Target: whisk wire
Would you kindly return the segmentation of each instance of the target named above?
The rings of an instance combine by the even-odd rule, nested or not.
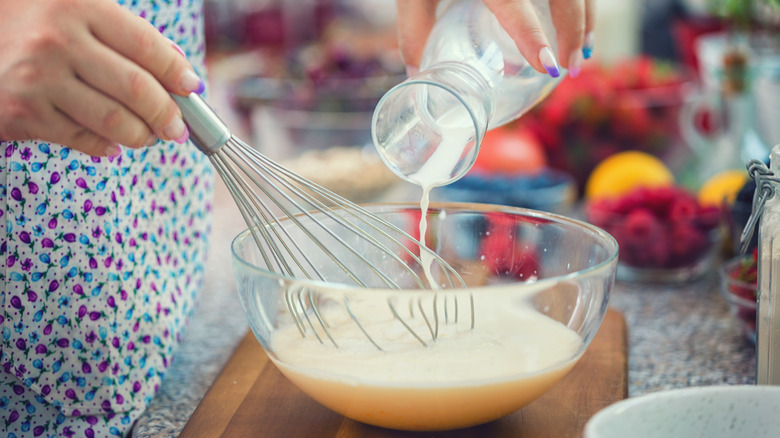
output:
[[[284,253],[289,254],[297,267],[307,278],[324,280],[324,276],[318,271],[316,267],[296,243],[285,227],[281,226],[277,217],[272,214],[272,210],[262,198],[252,191],[244,179],[234,171],[228,170],[231,175],[229,186],[234,188],[231,193],[239,207],[246,223],[251,224],[250,229],[269,269],[274,270],[265,250],[263,243],[268,246],[270,252],[279,270],[289,276],[294,276],[294,271],[287,261],[288,257],[283,257]],[[221,153],[217,153],[219,164],[214,166],[230,169]],[[310,274],[300,261],[301,258],[305,260],[315,275]],[[298,257],[286,243],[291,242],[296,248]],[[257,236],[258,232],[265,237],[261,242]],[[268,196],[268,192],[264,187],[260,189]],[[276,226],[267,226],[271,224]],[[255,207],[254,211],[251,206]]]
[[[276,163],[235,137],[203,99],[193,92],[188,96],[171,95],[182,110],[183,117],[190,129],[190,138],[196,147],[208,157],[226,185],[250,231],[267,269],[294,278],[303,277],[325,281],[331,281],[317,264],[328,260],[350,279],[360,286],[368,286],[369,277],[362,278],[357,268],[364,266],[388,288],[399,289],[399,284],[373,262],[324,222],[325,218],[359,239],[357,243],[367,242],[379,251],[380,260],[390,259],[399,265],[420,288],[427,287],[415,268],[422,267],[424,272],[432,266],[424,266],[422,251],[439,266],[442,275],[452,288],[467,286],[459,273],[435,252],[397,226],[374,215],[365,209],[311,182]],[[338,346],[320,309],[320,295],[304,287],[292,286],[284,294],[285,304],[300,334],[305,337],[309,331],[324,345],[326,336],[334,346]],[[438,293],[433,293],[432,319],[426,312],[421,298],[416,301],[419,311],[433,340],[439,337]],[[429,346],[407,320],[398,313],[393,301],[387,301],[394,318],[424,346]],[[370,342],[378,349],[383,350],[365,328],[347,300],[342,304],[351,319]],[[335,255],[344,250],[355,258],[345,262]],[[444,323],[450,323],[447,297],[444,297]],[[470,294],[471,328],[474,329],[474,298]],[[311,243],[326,256],[322,261],[312,253]],[[454,321],[458,319],[457,296],[454,296]],[[414,308],[410,302],[409,322],[415,319]],[[298,230],[305,235],[305,245],[301,244],[297,235]],[[276,208],[290,221],[283,224]],[[409,257],[406,261],[395,250],[400,249]],[[428,287],[437,289],[440,284],[430,283]],[[322,230],[325,234],[319,236],[313,230]],[[420,255],[415,254],[414,247],[421,249]],[[304,217],[312,224],[303,224]],[[411,248],[401,242],[413,243]],[[354,268],[346,264],[355,262]]]
[[[250,224],[255,223],[254,214],[251,209],[247,206],[247,201],[241,196],[241,192],[236,183],[231,171],[222,163],[217,153],[209,157],[216,170],[225,183],[240,212],[245,223]],[[271,251],[271,255],[274,259],[273,263],[264,248],[263,242],[267,242],[271,240],[267,230],[263,227],[250,226],[249,230],[263,259],[266,266],[270,267],[276,264],[283,271],[283,261],[278,258],[275,251]],[[262,235],[262,240],[258,233]]]
[[[329,330],[327,330],[328,326],[324,319],[319,311],[319,306],[317,306],[312,297],[311,291],[306,290],[306,297],[308,297],[308,303],[318,322],[319,326],[323,328],[323,331],[334,346],[338,347],[338,345],[332,336]],[[313,333],[317,336],[321,343],[324,343],[321,338],[317,333],[317,329],[310,318],[309,313],[305,310],[307,306],[304,303],[301,298],[302,294],[298,293],[298,300],[301,307],[301,311]]]
[[[286,306],[291,315],[297,315],[298,310],[295,304],[295,299],[292,292],[292,287],[291,290],[286,291],[284,295],[285,303]],[[307,331],[302,318],[294,317],[293,316],[293,320],[301,336],[305,337]],[[321,338],[315,333],[316,338],[321,342],[319,343],[323,343]]]
[[[359,225],[338,214],[326,203],[311,195],[314,194],[340,207],[339,211],[347,214],[351,217],[364,224],[396,244],[410,256],[420,266],[424,265],[422,260],[412,251],[392,236],[385,229],[398,233],[401,237],[417,243],[421,250],[432,254],[439,265],[448,275],[444,276],[449,280],[450,287],[457,287],[453,278],[458,280],[458,286],[464,287],[465,283],[458,272],[448,264],[444,263],[439,256],[402,229],[388,222],[380,220],[362,207],[350,201],[335,194],[311,181],[307,180],[263,155],[244,143],[237,139],[232,139],[241,145],[241,151],[254,162],[259,161],[264,165],[283,175],[305,190],[294,190],[295,194],[304,198],[314,207],[323,212],[327,217],[343,226],[359,227]],[[368,232],[362,237],[399,263],[404,264],[401,258]],[[422,280],[414,271],[410,271],[420,287],[424,287]],[[288,188],[292,189],[283,178],[278,180]],[[368,220],[368,218],[373,219],[382,226]],[[326,231],[331,231],[319,223]]]
[[[388,299],[388,305],[392,313],[396,319],[404,326],[407,331],[413,335],[413,337],[417,339],[423,346],[427,347],[427,344],[416,332],[397,311],[394,305],[390,299]],[[430,329],[430,325],[424,315],[426,323]]]
[[[347,226],[342,219],[333,214],[330,209],[308,193],[281,176],[268,170],[270,160],[258,152],[238,140],[233,139],[237,145],[237,149],[243,153],[243,158],[229,156],[235,165],[242,169],[255,184],[261,187],[261,189],[298,228],[305,234],[344,272],[354,281],[361,286],[367,286],[365,282],[352,270],[336,257],[332,250],[328,249],[321,240],[312,233],[310,229],[302,224],[299,219],[299,215],[302,214],[309,218],[317,226],[352,254],[360,259],[389,287],[399,287],[392,279],[367,260],[363,255],[334,232],[331,228],[327,227],[310,213],[311,206],[317,207],[327,216],[343,226]],[[297,214],[292,213],[289,207],[279,200],[277,196],[271,196],[265,186],[270,185],[276,189],[276,193],[301,213]],[[285,191],[280,186],[312,205],[307,208],[303,206]],[[306,253],[298,247],[295,239],[291,239],[292,244],[296,247],[304,258]],[[250,166],[254,172],[250,172],[245,169],[245,165]],[[253,175],[258,175],[263,181],[265,185],[258,179]]]
[[[349,299],[347,298],[344,303],[347,311],[353,321],[355,322],[359,329],[374,346],[380,351],[384,351],[374,340],[369,334],[364,327],[360,322],[360,321],[350,308],[349,303]]]

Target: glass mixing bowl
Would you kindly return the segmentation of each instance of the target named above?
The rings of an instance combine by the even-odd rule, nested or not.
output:
[[[238,235],[232,245],[234,269],[241,301],[253,332],[279,370],[301,390],[325,406],[352,419],[377,426],[405,430],[446,430],[482,424],[512,413],[535,400],[565,376],[589,346],[604,317],[617,266],[618,244],[609,234],[589,224],[550,213],[496,205],[434,203],[428,214],[427,244],[458,271],[468,287],[432,290],[410,287],[399,290],[355,286],[351,284],[290,278],[257,267],[264,264],[249,230]],[[414,235],[421,215],[419,207],[411,204],[381,204],[365,206],[370,211]],[[373,264],[394,276],[394,271],[377,258]],[[359,252],[362,240],[353,241]]]

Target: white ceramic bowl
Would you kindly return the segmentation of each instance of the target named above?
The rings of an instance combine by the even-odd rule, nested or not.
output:
[[[586,424],[584,438],[664,438],[675,437],[698,438],[780,437],[780,387],[768,386],[736,385],[738,386],[725,386],[696,387],[657,392],[618,402],[600,411]]]

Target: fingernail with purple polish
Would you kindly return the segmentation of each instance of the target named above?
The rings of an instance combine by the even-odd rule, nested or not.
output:
[[[181,84],[184,89],[197,94],[202,94],[205,89],[205,84],[203,80],[196,74],[192,70],[187,70],[184,75],[181,81]]]
[[[582,50],[582,54],[585,59],[589,59],[592,55],[593,48],[594,42],[594,35],[592,30],[585,35],[584,44]]]
[[[548,73],[551,77],[556,78],[560,76],[560,69],[552,51],[549,47],[545,47],[540,50],[539,55],[539,59],[542,64]]]

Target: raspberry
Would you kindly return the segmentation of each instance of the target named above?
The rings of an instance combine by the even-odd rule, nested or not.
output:
[[[420,233],[419,224],[423,213],[418,209],[408,209],[403,212],[408,219],[406,223],[406,231],[413,239],[420,240]],[[405,248],[409,250],[409,252],[401,250],[400,257],[406,264],[411,264],[415,256],[420,257],[420,247],[411,240],[405,238],[403,242]]]
[[[647,243],[654,239],[658,238],[657,234],[659,226],[658,222],[652,212],[644,208],[636,208],[627,215],[623,225],[626,232],[626,237],[630,242],[642,244]]]
[[[670,252],[674,260],[675,266],[679,267],[688,265],[696,261],[701,254],[707,250],[707,237],[702,231],[688,224],[678,225],[673,227],[669,235]]]
[[[614,200],[614,209],[616,213],[627,214],[636,208],[642,205],[643,201],[638,192],[634,191],[622,197],[618,198]]]
[[[750,301],[756,301],[756,292],[755,288],[748,287],[739,285],[731,285],[730,290],[731,293],[738,296]]]
[[[529,281],[538,278],[540,269],[540,264],[537,255],[537,251],[532,248],[521,248],[520,245],[515,245],[514,250],[511,255],[511,257],[508,261],[504,274],[509,275],[521,281]]]
[[[497,233],[492,233],[481,240],[480,252],[484,258],[485,265],[492,271],[498,271],[505,262],[507,255],[507,246],[505,242],[506,237],[502,237]]]
[[[644,205],[652,211],[659,217],[666,217],[669,206],[673,200],[677,197],[677,190],[672,186],[662,186],[644,190]]]
[[[622,263],[639,267],[670,268],[679,268],[695,262],[710,249],[709,233],[718,227],[722,218],[722,211],[717,207],[704,207],[699,204],[694,194],[683,188],[674,186],[638,187],[620,198],[592,201],[586,208],[586,217],[593,223],[613,235],[620,245],[620,258]]]
[[[606,228],[612,223],[619,219],[619,215],[615,213],[614,201],[607,199],[602,199],[588,203],[585,214],[589,222],[598,227]]]
[[[669,261],[670,255],[669,245],[664,235],[659,237],[654,239],[647,248],[647,250],[649,261],[649,267],[658,268],[666,267]]]
[[[519,222],[516,217],[510,214],[501,212],[490,212],[486,214],[486,218],[488,223],[487,227],[488,231],[508,232],[509,229],[514,226]]]
[[[757,283],[757,248],[753,252],[753,257],[743,259],[741,263],[733,270],[729,274],[730,277],[738,282],[745,283],[752,286],[737,284],[733,284],[730,286],[730,290],[733,294],[744,298],[750,301],[756,301],[756,290],[755,286]]]
[[[679,223],[682,224],[689,224],[695,221],[699,212],[698,204],[693,200],[682,198],[678,198],[671,203],[667,217],[669,221],[675,224]]]
[[[527,281],[537,277],[540,267],[535,248],[525,246],[520,242],[515,241],[516,236],[512,227],[515,221],[509,216],[505,216],[512,221],[512,226],[501,218],[495,221],[495,217],[490,217],[489,231],[481,241],[480,252],[484,258],[484,265],[494,273],[504,276],[510,276],[520,280]]]
[[[710,230],[717,228],[723,218],[724,211],[718,206],[711,205],[709,206],[700,206],[699,211],[696,217],[696,223],[702,228]]]

